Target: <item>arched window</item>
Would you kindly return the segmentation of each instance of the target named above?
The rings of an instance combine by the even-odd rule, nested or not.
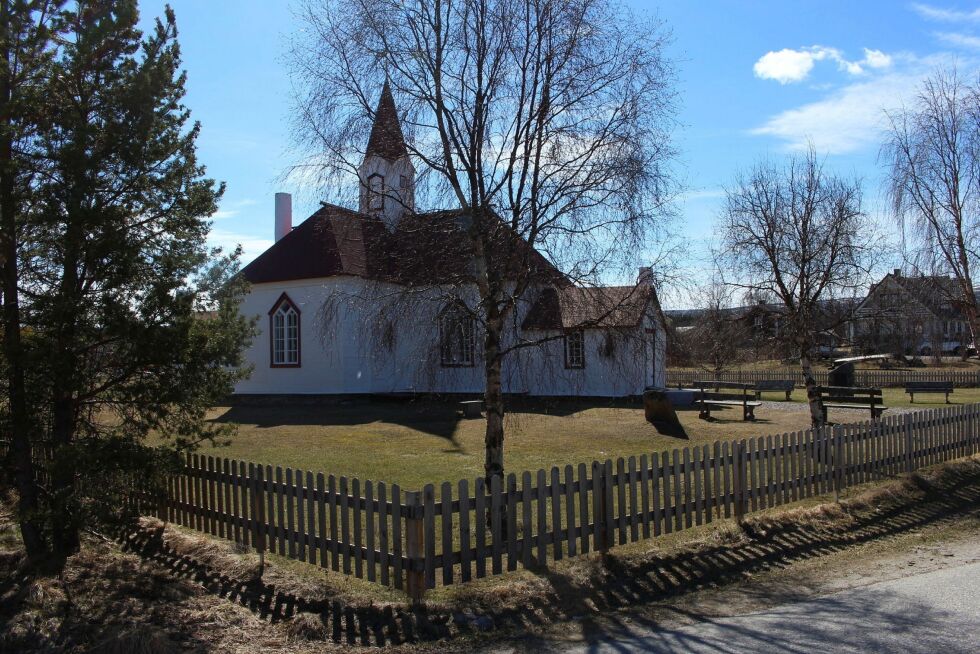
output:
[[[270,367],[300,367],[300,312],[287,294],[283,293],[270,311]]]
[[[376,210],[384,209],[384,177],[376,173],[368,177],[368,205],[369,209]]]
[[[443,367],[473,367],[475,359],[475,321],[472,314],[462,302],[453,302],[443,309],[439,317],[440,359]]]

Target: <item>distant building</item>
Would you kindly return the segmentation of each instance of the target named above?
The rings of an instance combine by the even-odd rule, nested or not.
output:
[[[961,307],[960,290],[955,279],[945,276],[908,276],[896,269],[871,287],[867,296],[856,309],[849,327],[849,339],[862,351],[913,355],[958,354],[971,343],[969,327]]]

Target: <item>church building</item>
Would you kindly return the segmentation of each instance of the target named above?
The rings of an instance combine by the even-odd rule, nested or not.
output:
[[[406,393],[471,394],[484,392],[483,339],[475,284],[458,282],[472,266],[465,249],[465,212],[455,211],[416,212],[415,200],[416,172],[403,136],[392,94],[384,85],[360,171],[358,210],[327,204],[294,227],[289,194],[275,194],[275,243],[242,270],[251,287],[240,309],[245,315],[258,317],[258,333],[247,352],[252,374],[235,388],[238,395],[349,395]],[[591,396],[610,397],[640,395],[645,388],[665,386],[665,322],[647,269],[640,269],[638,285],[595,288],[576,286],[521,238],[507,245],[519,251],[535,282],[518,302],[504,337],[504,346],[522,343],[504,358],[503,392],[542,396]]]

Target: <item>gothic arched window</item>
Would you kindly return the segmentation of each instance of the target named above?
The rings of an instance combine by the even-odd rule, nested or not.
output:
[[[300,367],[300,312],[287,294],[283,293],[269,312],[270,320],[270,367]]]
[[[473,367],[475,359],[475,321],[473,315],[462,302],[457,301],[449,304],[439,313],[440,362],[443,367]]]

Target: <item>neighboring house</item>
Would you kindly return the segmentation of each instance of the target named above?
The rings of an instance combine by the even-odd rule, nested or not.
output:
[[[392,96],[385,85],[360,172],[359,210],[326,205],[292,229],[289,196],[276,194],[276,243],[242,270],[251,287],[241,309],[244,314],[259,317],[259,334],[245,355],[254,368],[250,377],[237,385],[237,394],[479,393],[485,390],[480,323],[473,311],[478,298],[475,286],[450,284],[473,266],[465,246],[468,215],[460,211],[415,212],[415,172],[404,141]],[[517,306],[503,345],[545,341],[509,354],[502,369],[504,392],[554,396],[624,396],[641,394],[645,387],[665,385],[665,322],[651,281],[627,287],[583,288],[572,284],[543,256],[502,227],[500,252],[509,252],[532,273],[534,285]]]
[[[781,338],[784,332],[785,308],[781,305],[760,302],[753,305],[738,308],[739,318],[743,325],[749,338],[759,342]]]
[[[867,296],[854,312],[854,318],[849,327],[849,339],[864,351],[924,355],[960,353],[971,341],[968,324],[958,301],[959,286],[953,278],[942,276],[905,276],[898,268],[871,287]]]

